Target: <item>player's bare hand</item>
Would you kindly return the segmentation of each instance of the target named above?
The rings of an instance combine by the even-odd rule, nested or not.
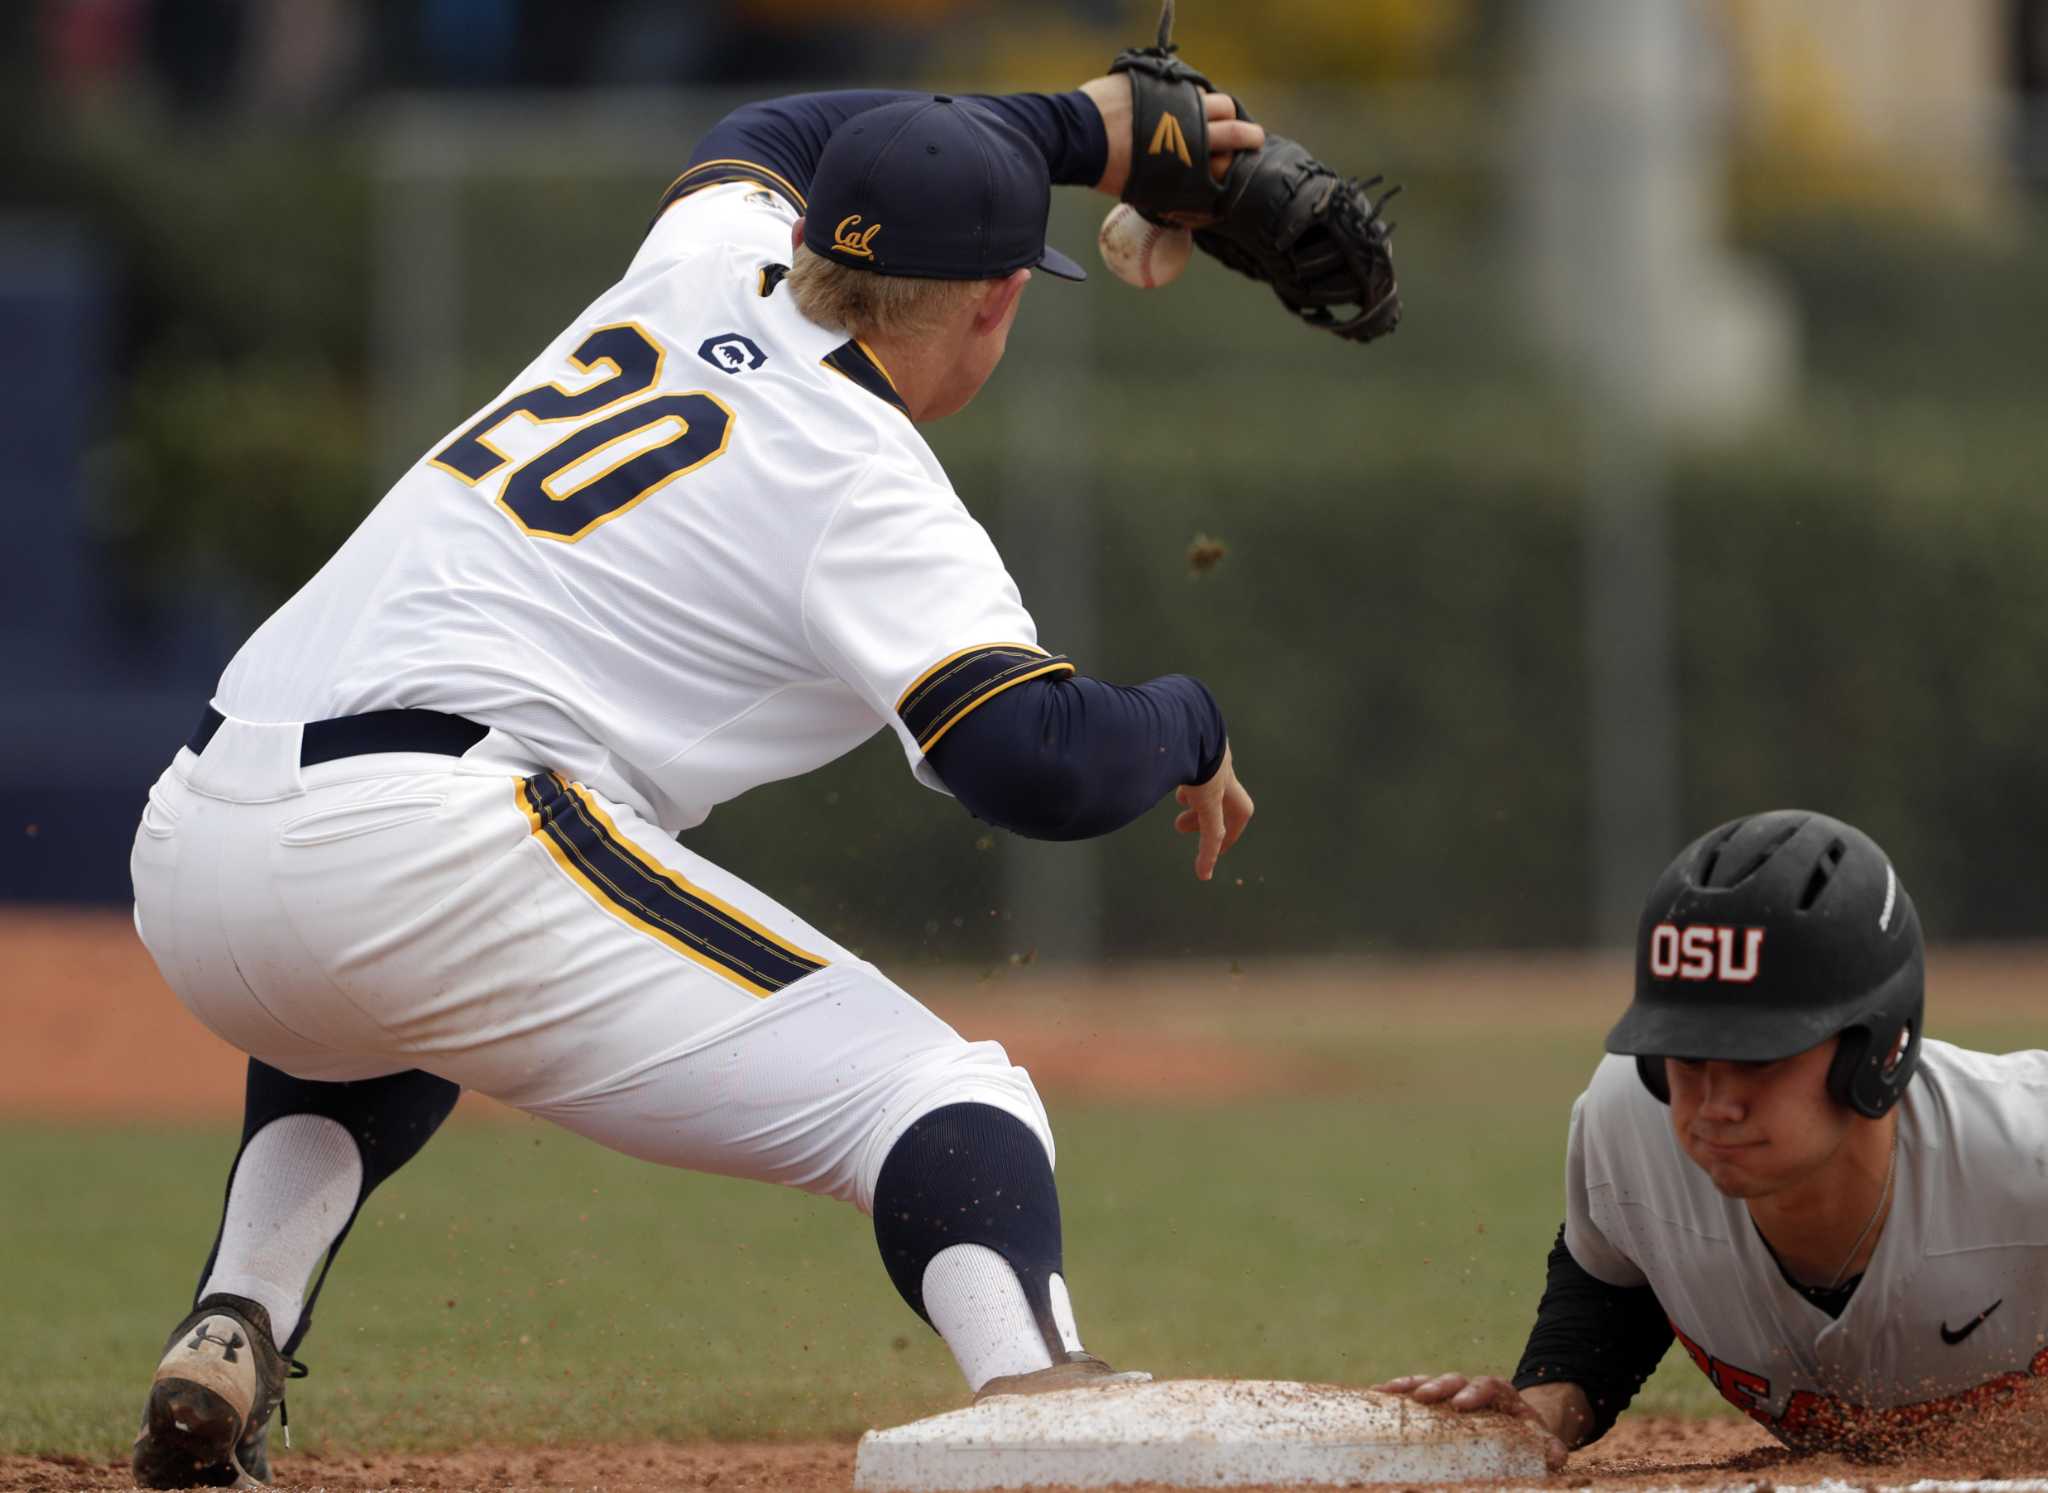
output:
[[[1080,86],[1096,105],[1103,118],[1109,147],[1103,176],[1097,181],[1096,188],[1113,196],[1121,195],[1129,170],[1133,110],[1132,89],[1129,76],[1120,74],[1093,78]],[[1237,118],[1237,105],[1229,95],[1211,92],[1204,95],[1204,112],[1207,123],[1210,173],[1219,180],[1227,172],[1235,153],[1262,149],[1266,136],[1262,124]]]
[[[1494,1412],[1522,1419],[1544,1435],[1546,1463],[1553,1472],[1565,1466],[1568,1450],[1548,1416],[1505,1379],[1490,1375],[1470,1376],[1453,1372],[1433,1375],[1419,1374],[1401,1376],[1370,1387],[1377,1391],[1403,1396],[1425,1405],[1442,1405],[1459,1412]]]
[[[1228,171],[1233,156],[1237,153],[1255,151],[1263,147],[1265,140],[1265,128],[1258,122],[1238,119],[1236,102],[1228,95],[1210,92],[1204,94],[1204,110],[1208,131],[1210,174],[1219,181]]]
[[[1181,833],[1198,833],[1200,837],[1195,859],[1195,874],[1198,880],[1211,880],[1217,860],[1239,840],[1254,811],[1253,801],[1236,777],[1230,746],[1226,743],[1220,767],[1204,784],[1180,786],[1174,794],[1183,811],[1175,818],[1175,829]]]

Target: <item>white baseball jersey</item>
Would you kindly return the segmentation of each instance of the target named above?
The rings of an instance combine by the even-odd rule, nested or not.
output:
[[[1677,1144],[1667,1108],[1646,1092],[1629,1057],[1607,1057],[1573,1110],[1567,1164],[1566,1247],[1583,1269],[1614,1286],[1651,1286],[1684,1347],[1725,1398],[1794,1445],[1810,1430],[1854,1421],[1857,1408],[1895,1410],[1894,1424],[1943,1415],[1975,1400],[2003,1395],[2024,1378],[2048,1376],[2048,1051],[1987,1055],[1927,1040],[1916,1075],[1900,1103],[1895,1201],[1867,1270],[1839,1319],[1831,1318],[1788,1284],[1741,1201],[1723,1197]]]
[[[892,723],[919,777],[941,789],[922,753],[966,713],[1004,687],[1072,666],[1038,648],[1035,627],[988,536],[963,506],[868,348],[800,316],[779,281],[797,212],[783,197],[750,183],[725,183],[680,199],[656,224],[627,271],[490,404],[411,467],[322,571],[247,642],[226,671],[214,703],[226,715],[249,721],[303,721],[405,706],[463,715],[492,728],[531,758],[680,832],[749,787],[813,770]]]

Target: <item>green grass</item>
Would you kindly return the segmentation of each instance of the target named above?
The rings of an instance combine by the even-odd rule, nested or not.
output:
[[[342,1255],[305,1352],[315,1375],[293,1391],[295,1442],[318,1448],[424,1448],[492,1442],[843,1437],[959,1403],[962,1389],[943,1345],[898,1302],[875,1258],[867,1223],[850,1209],[784,1190],[678,1173],[627,1160],[539,1122],[457,1123],[375,1197]],[[1054,1105],[1072,1285],[1089,1345],[1115,1361],[1166,1373],[1366,1381],[1416,1368],[1511,1369],[1531,1316],[1556,1222],[1566,1111],[1591,1064],[1597,1036],[1517,1021],[1513,1030],[1464,1029],[1426,1012],[1410,1021],[1336,1019],[1323,1031],[1278,1022],[1273,1038],[1341,1061],[1347,1087],[1314,1097],[1185,1110]],[[214,1224],[233,1135],[229,1127],[65,1128],[16,1122],[0,1133],[0,1258],[5,1260],[7,1340],[43,1349],[0,1356],[1,1451],[120,1453],[162,1336],[180,1313]],[[1675,1353],[1639,1404],[1701,1414],[1719,1402]],[[2010,1026],[1960,1034],[1995,1049],[2039,1039]]]
[[[867,1223],[850,1209],[780,1189],[677,1173],[629,1161],[536,1121],[454,1125],[375,1197],[342,1255],[305,1352],[316,1374],[294,1390],[295,1442],[316,1446],[420,1448],[487,1441],[840,1437],[958,1403],[961,1386],[944,1346],[899,1303],[877,1263]],[[1488,1044],[1484,1036],[1342,1031],[1319,1044],[1356,1076],[1352,1092],[1215,1109],[1054,1108],[1071,1280],[1089,1345],[1116,1361],[1173,1373],[1368,1381],[1416,1366],[1510,1367],[1533,1309],[1543,1254],[1555,1226],[1562,1123],[1588,1054],[1575,1039]],[[0,1401],[12,1407],[0,1449],[112,1455],[121,1449],[161,1337],[179,1314],[214,1225],[233,1138],[229,1128],[87,1129],[15,1124],[0,1136],[1,1234],[15,1329],[62,1351],[4,1359]],[[1654,1403],[1704,1406],[1703,1388],[1659,1379]]]

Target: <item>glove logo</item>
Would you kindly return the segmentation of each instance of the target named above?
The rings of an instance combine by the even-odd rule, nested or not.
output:
[[[1164,113],[1149,142],[1147,153],[1155,156],[1168,153],[1175,154],[1184,166],[1193,165],[1184,133],[1178,120],[1172,113]]]
[[[698,354],[703,360],[727,374],[736,375],[759,368],[766,360],[766,355],[752,339],[736,332],[715,335],[706,339],[699,347]]]
[[[841,220],[834,230],[833,249],[860,258],[871,259],[875,256],[870,243],[883,225],[873,224],[861,229],[862,215],[852,214]]]
[[[1655,978],[1694,981],[1714,980],[1745,985],[1757,979],[1760,966],[1760,952],[1766,930],[1758,927],[1740,928],[1709,925],[1678,926],[1669,922],[1657,925],[1652,931],[1649,959],[1650,971]],[[1742,935],[1742,961],[1736,962],[1737,933]]]

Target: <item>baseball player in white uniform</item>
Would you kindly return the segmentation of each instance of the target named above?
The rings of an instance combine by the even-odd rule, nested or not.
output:
[[[1655,884],[1639,925],[1635,1001],[1607,1039],[1608,1052],[1571,1114],[1564,1217],[1537,1318],[1515,1378],[1410,1375],[1380,1387],[1463,1410],[1508,1410],[1548,1429],[1555,1461],[1606,1432],[1675,1339],[1722,1396],[1794,1449],[1895,1454],[1973,1413],[2006,1403],[2048,1371],[2048,1051],[1983,1054],[1923,1038],[1923,938],[1913,902],[1881,849],[1856,829],[1820,814],[1781,810],[1723,825],[1686,848]]]
[[[826,1193],[870,1213],[892,1283],[944,1338],[976,1392],[1058,1387],[1112,1372],[1083,1351],[1063,1273],[1050,1130],[1033,1086],[996,1043],[966,1041],[875,968],[675,838],[753,785],[807,772],[889,728],[914,774],[990,823],[1049,839],[1107,833],[1177,791],[1203,879],[1250,819],[1213,698],[1185,675],[1118,688],[1045,648],[1000,559],[914,427],[963,406],[995,368],[1031,269],[1079,279],[1079,268],[1044,242],[1051,183],[1119,190],[1133,150],[1129,79],[1105,76],[1070,94],[981,98],[843,92],[771,101],[736,111],[700,144],[626,271],[494,398],[421,456],[328,564],[235,655],[191,740],[152,790],[133,852],[137,928],[169,984],[198,1019],[250,1056],[245,1134],[195,1308],[174,1330],[151,1383],[133,1464],[145,1487],[267,1478],[267,1429],[331,1260],[370,1190],[419,1150],[468,1087],[637,1157]],[[1210,95],[1198,171],[1263,140],[1224,97]]]

